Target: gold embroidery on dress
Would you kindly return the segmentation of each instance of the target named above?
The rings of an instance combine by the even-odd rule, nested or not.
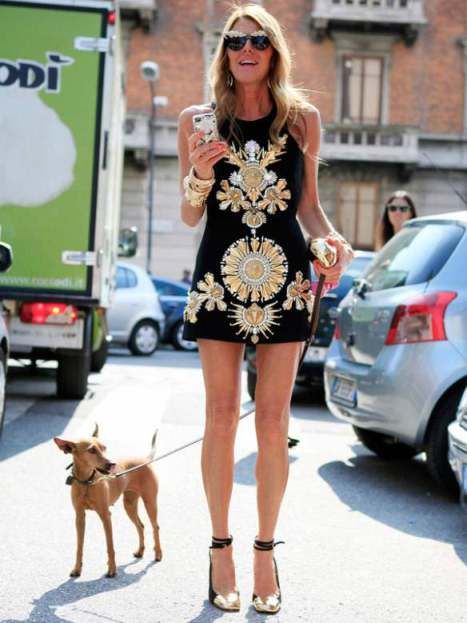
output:
[[[234,171],[229,177],[229,181],[223,179],[220,184],[222,190],[217,191],[216,196],[220,203],[219,208],[224,210],[230,207],[233,212],[237,212],[241,209],[246,211],[242,218],[242,222],[255,230],[267,221],[265,210],[272,214],[278,210],[285,210],[287,206],[286,200],[291,198],[290,190],[286,188],[287,184],[286,180],[282,178],[278,180],[276,173],[267,169],[267,166],[277,161],[280,155],[284,152],[287,139],[287,133],[280,137],[278,145],[268,143],[268,149],[263,149],[255,140],[249,140],[242,149],[237,150],[234,144],[230,146],[228,158],[228,162],[238,167],[239,171]]]
[[[272,240],[268,238],[251,238],[245,237],[234,242],[227,250],[222,258],[221,269],[224,283],[230,292],[242,301],[246,302],[251,296],[251,301],[255,302],[260,300],[265,301],[269,300],[281,289],[285,282],[288,269],[288,263],[282,248]]]
[[[302,310],[306,307],[308,312],[310,315],[313,307],[314,299],[311,288],[311,282],[307,279],[303,280],[303,273],[300,271],[296,271],[295,280],[291,282],[287,287],[287,297],[282,305],[283,309],[288,310],[292,309],[295,303],[296,310]]]
[[[259,334],[263,335],[265,338],[269,338],[268,332],[273,335],[271,325],[280,325],[277,321],[281,316],[279,310],[275,307],[275,303],[268,304],[263,308],[256,303],[252,303],[248,308],[238,304],[233,304],[233,308],[228,310],[233,312],[227,316],[235,320],[230,326],[238,326],[239,328],[236,334],[238,335],[242,333],[244,338],[251,336],[251,342],[255,344],[259,341]]]
[[[228,305],[223,301],[224,295],[224,289],[220,284],[215,281],[212,273],[209,272],[204,275],[204,280],[197,281],[197,288],[202,291],[191,290],[188,294],[188,300],[183,313],[184,320],[195,324],[198,320],[197,315],[204,302],[207,311],[213,311],[216,307],[220,311],[226,311]]]

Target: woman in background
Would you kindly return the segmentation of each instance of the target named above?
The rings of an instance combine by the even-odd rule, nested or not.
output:
[[[398,190],[387,199],[381,221],[377,224],[376,235],[375,250],[378,251],[400,230],[406,221],[417,216],[415,204],[409,193],[403,190]]]

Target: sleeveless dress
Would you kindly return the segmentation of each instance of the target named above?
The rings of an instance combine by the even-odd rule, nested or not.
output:
[[[237,129],[241,143],[232,138],[228,155],[214,166],[215,182],[207,199],[207,215],[204,233],[198,250],[192,282],[184,312],[183,339],[190,340],[204,338],[253,344],[304,341],[308,334],[313,297],[310,284],[309,251],[296,216],[302,185],[304,168],[303,153],[285,126],[280,133],[280,146],[273,145],[269,137],[269,129],[276,112],[274,107],[267,116],[251,121],[236,119]],[[220,136],[227,136],[227,124],[220,128]]]

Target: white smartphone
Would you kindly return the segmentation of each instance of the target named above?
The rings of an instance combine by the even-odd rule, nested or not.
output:
[[[205,143],[214,141],[219,139],[219,133],[218,133],[216,116],[214,112],[208,112],[210,113],[197,114],[193,116],[193,127],[196,132],[203,132],[202,142]]]

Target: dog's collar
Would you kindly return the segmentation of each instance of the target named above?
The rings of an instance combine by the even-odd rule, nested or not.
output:
[[[80,484],[88,486],[94,483],[94,477],[96,473],[95,469],[88,480],[81,480],[76,477],[72,471],[72,474],[67,477],[65,483],[66,485],[70,485],[75,481]]]

